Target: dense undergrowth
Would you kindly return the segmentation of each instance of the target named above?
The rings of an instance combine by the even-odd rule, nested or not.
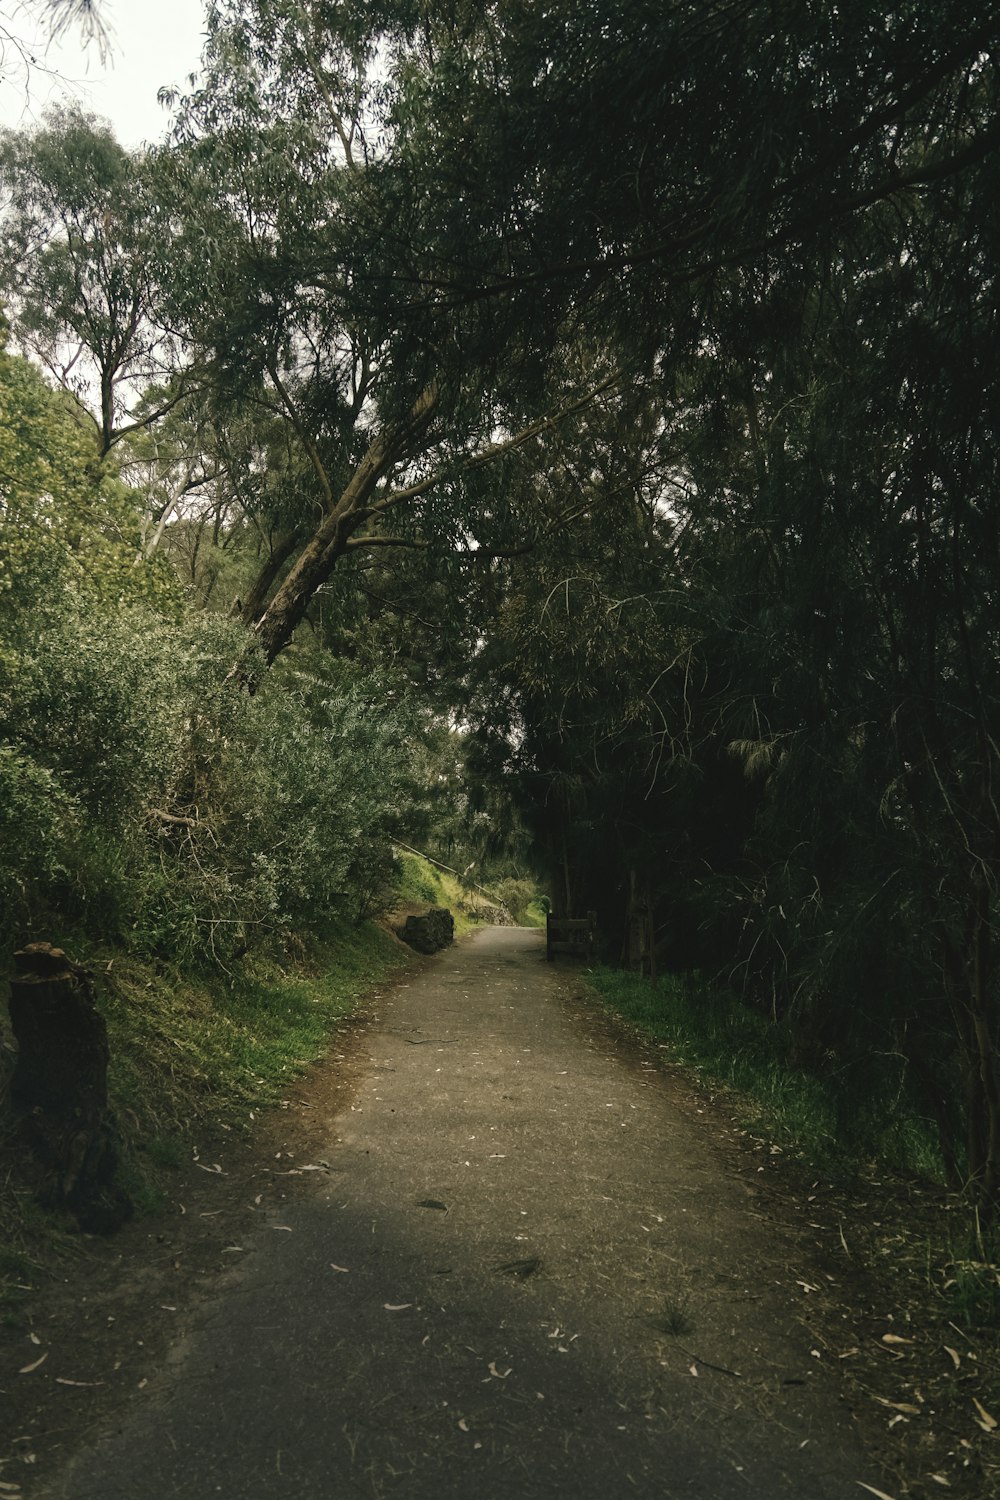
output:
[[[397,855],[398,875],[394,887],[397,900],[422,905],[441,905],[449,907],[455,916],[456,935],[461,936],[482,917],[491,918],[497,906],[518,926],[545,926],[546,899],[538,894],[536,884],[531,880],[508,877],[497,881],[489,888],[464,883],[457,873],[407,850],[398,850]]]

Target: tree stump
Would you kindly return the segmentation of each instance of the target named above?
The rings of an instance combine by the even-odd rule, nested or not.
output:
[[[19,1135],[42,1169],[40,1197],[47,1206],[70,1209],[83,1229],[106,1233],[122,1224],[132,1210],[127,1197],[112,1181],[118,1161],[117,1143],[107,1099],[108,1040],[104,1021],[96,1008],[92,986],[86,973],[61,950],[46,943],[34,943],[15,953],[15,975],[10,984],[9,1013],[18,1052],[11,1084],[11,1100],[21,1116]]]

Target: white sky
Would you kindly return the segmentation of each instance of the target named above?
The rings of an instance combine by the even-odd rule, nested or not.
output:
[[[161,139],[169,125],[169,113],[157,104],[157,91],[164,86],[177,86],[187,92],[186,77],[198,69],[204,24],[205,0],[102,0],[98,10],[111,39],[111,55],[103,64],[96,43],[85,46],[78,30],[71,28],[58,44],[46,45],[43,31],[26,19],[23,12],[8,0],[0,5],[0,22],[8,33],[30,46],[40,65],[25,71],[9,45],[4,47],[0,71],[0,125],[26,129],[40,119],[46,103],[78,101],[83,107],[110,120],[121,143],[130,148]],[[62,75],[53,79],[44,68]]]

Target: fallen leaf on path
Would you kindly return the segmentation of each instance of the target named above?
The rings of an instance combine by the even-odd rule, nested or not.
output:
[[[972,1398],[973,1403],[976,1408],[978,1414],[977,1421],[984,1431],[991,1432],[997,1429],[998,1425],[997,1421],[974,1396]]]
[[[950,1481],[946,1476],[939,1474],[932,1474],[928,1476],[930,1480],[944,1487],[950,1487]]]
[[[21,1368],[18,1373],[23,1374],[30,1373],[39,1368],[42,1363],[48,1358],[48,1351],[38,1359],[32,1363]]]
[[[244,1247],[236,1245],[233,1245],[224,1247],[221,1253],[225,1254],[228,1253],[243,1253]]]
[[[689,1373],[694,1377],[698,1378],[698,1370],[696,1364],[691,1364],[689,1367]]]
[[[388,1303],[384,1304],[384,1309],[392,1312],[404,1310],[412,1307],[413,1303],[395,1304],[391,1304]]]
[[[942,1346],[950,1357],[956,1370],[960,1369],[961,1356],[955,1349],[950,1346]]]
[[[82,1382],[60,1377],[56,1377],[55,1383],[66,1386],[79,1387],[94,1387],[103,1385],[103,1382]]]
[[[894,1498],[885,1492],[858,1480],[857,1483],[859,1487],[867,1491],[879,1500],[894,1500]]]
[[[887,1333],[882,1336],[882,1342],[887,1345],[912,1345],[914,1340],[898,1335],[891,1333]]]
[[[41,1346],[41,1340],[35,1332],[31,1331],[28,1336],[31,1343],[37,1346]]]
[[[512,1366],[503,1371],[499,1370],[495,1362],[491,1361],[489,1365],[489,1371],[492,1376],[499,1379],[506,1379],[512,1372]]]
[[[21,1488],[18,1484],[4,1481],[0,1481],[0,1493],[7,1495],[19,1495],[22,1493]]]
[[[334,1263],[330,1263],[330,1268],[336,1272],[345,1274],[349,1272],[349,1268],[338,1265]]]
[[[458,1421],[458,1428],[464,1432],[469,1432],[469,1425],[467,1419],[463,1418]]]
[[[199,1168],[207,1173],[215,1175],[226,1175],[219,1164],[215,1164],[211,1166],[205,1166],[199,1162],[196,1164]]]
[[[447,1212],[447,1205],[439,1200],[431,1199],[425,1199],[418,1202],[417,1206],[425,1209],[429,1209]]]
[[[921,1408],[915,1404],[903,1402],[895,1402],[876,1395],[874,1399],[876,1402],[890,1409],[901,1412],[908,1415],[921,1415]]]

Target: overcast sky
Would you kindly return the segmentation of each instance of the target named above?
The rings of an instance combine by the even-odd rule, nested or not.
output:
[[[39,66],[30,69],[28,79],[9,46],[4,48],[0,86],[0,124],[25,128],[40,118],[47,102],[79,101],[85,108],[110,120],[121,143],[131,148],[163,137],[170,115],[157,104],[157,91],[163,86],[185,87],[186,76],[197,70],[201,50],[205,0],[102,0],[99,10],[111,36],[111,55],[104,63],[94,42],[85,47],[78,30],[71,29],[61,43],[45,46],[44,36],[33,35],[22,14],[5,4],[0,9],[7,30],[32,48],[41,65],[62,75],[53,79]]]

